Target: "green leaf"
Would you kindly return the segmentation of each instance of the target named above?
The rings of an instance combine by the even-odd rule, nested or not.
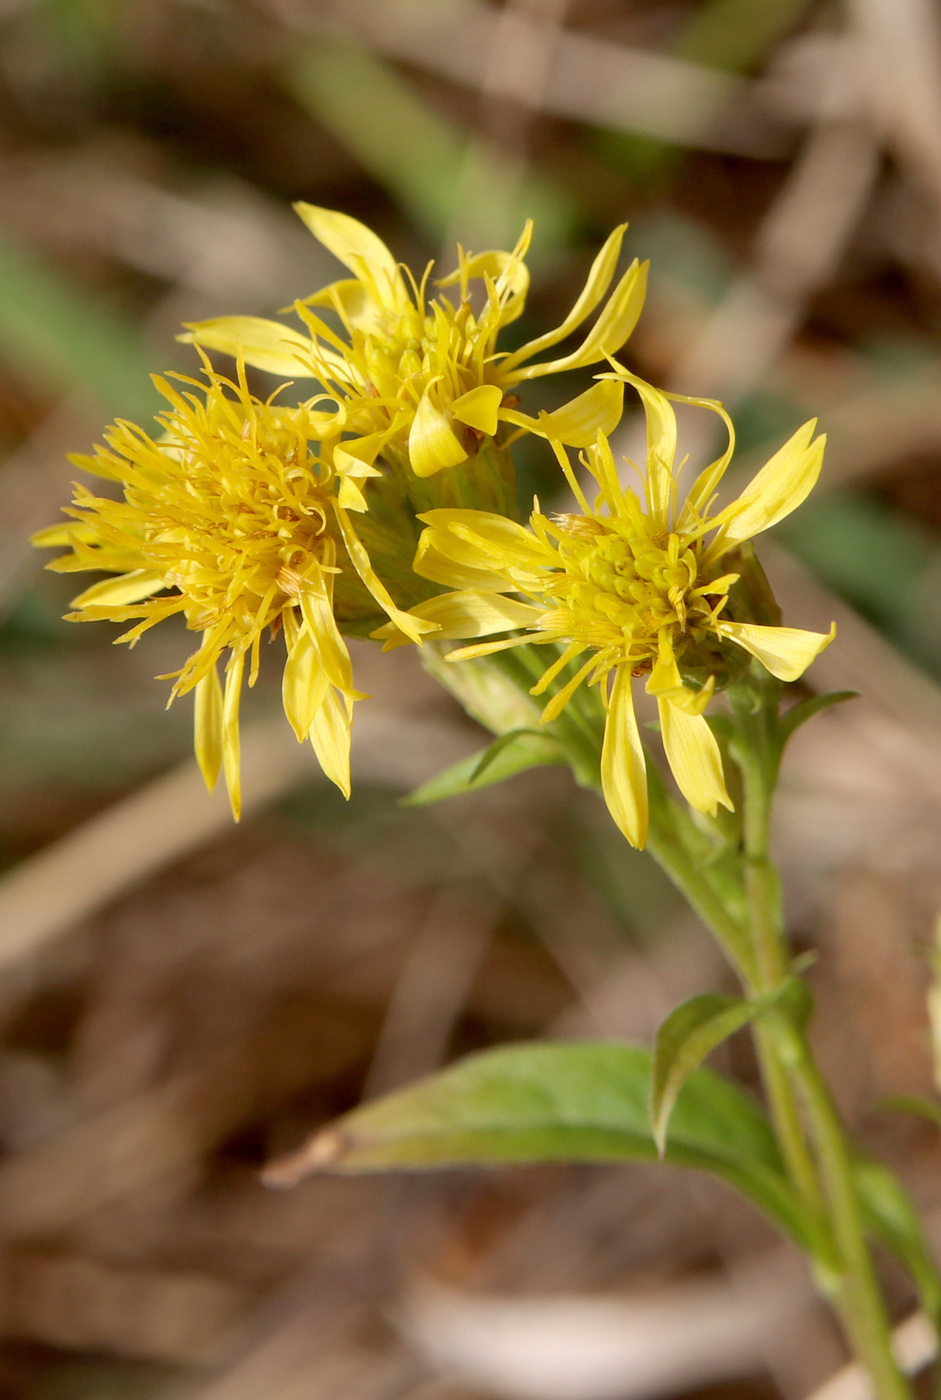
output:
[[[858,697],[858,692],[846,690],[811,697],[791,708],[780,718],[778,727],[780,740],[782,747],[799,727],[818,714],[836,705]]]
[[[485,749],[464,759],[430,780],[403,799],[403,806],[427,805],[449,797],[476,790],[505,780],[524,770],[540,765],[565,764],[566,758],[557,740],[549,733],[520,728],[501,736]]]
[[[273,1185],[292,1184],[314,1169],[351,1173],[480,1165],[528,1164],[549,1161],[618,1162],[657,1160],[657,1151],[646,1114],[652,1057],[646,1048],[614,1043],[538,1044],[503,1047],[472,1056],[440,1073],[351,1112],[316,1135],[299,1153],[269,1170],[266,1179]],[[773,1222],[808,1250],[822,1257],[827,1250],[785,1175],[771,1127],[759,1106],[740,1089],[703,1068],[689,1076],[675,1105],[665,1160],[719,1175],[758,1205]]]
[[[903,1113],[922,1118],[932,1123],[937,1127],[941,1127],[941,1105],[935,1101],[914,1096],[888,1096],[879,1099],[874,1106],[878,1110],[882,1110]]]
[[[661,1156],[665,1155],[668,1124],[682,1086],[713,1049],[752,1019],[759,1008],[757,1004],[740,998],[709,993],[692,997],[673,1010],[659,1027],[656,1038],[650,1089],[649,1114],[653,1137]]]
[[[792,965],[791,974],[772,997],[764,1004],[775,1004],[787,1019],[803,1031],[810,1022],[814,1009],[814,1000],[812,992],[808,984],[801,974],[816,960],[816,953],[807,953],[796,959]]]
[[[908,1270],[917,1287],[924,1312],[936,1323],[941,1319],[941,1283],[916,1210],[903,1186],[893,1172],[880,1163],[868,1158],[859,1158],[854,1165],[854,1174],[867,1232],[887,1248]]]

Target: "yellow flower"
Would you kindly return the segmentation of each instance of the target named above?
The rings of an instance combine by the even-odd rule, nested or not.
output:
[[[576,658],[589,657],[544,708],[542,720],[555,719],[583,681],[601,684],[608,709],[600,773],[605,799],[617,824],[634,847],[645,845],[648,818],[645,764],[632,698],[632,677],[647,676],[647,691],[657,699],[663,745],[679,789],[695,809],[715,816],[719,803],[730,808],[718,745],[703,713],[715,689],[716,675],[728,672],[728,642],[757,658],[768,671],[785,682],[797,679],[834,636],[725,618],[730,589],[739,576],[729,569],[729,553],[797,508],[813,487],[821,470],[825,437],[814,438],[815,419],[798,430],[731,505],[711,515],[715,490],[732,456],[732,425],[721,406],[710,401],[682,399],[720,412],[729,429],[729,449],[697,478],[681,504],[678,493],[676,416],[666,395],[624,373],[643,398],[647,427],[647,458],[641,497],[620,482],[610,447],[603,433],[582,459],[599,487],[594,504],[587,501],[560,444],[553,444],[581,510],[549,519],[536,508],[528,528],[504,517],[471,510],[435,510],[422,517],[426,525],[415,562],[416,571],[455,590],[416,606],[415,615],[440,624],[439,637],[468,639],[525,627],[525,634],[459,649],[448,658],[456,661],[531,642],[564,644],[564,649],[533,690],[541,694]],[[392,622],[378,632],[393,646],[406,640]]]
[[[603,300],[613,280],[625,226],[618,227],[606,241],[571,312],[558,327],[510,353],[497,350],[499,333],[522,314],[530,281],[524,258],[532,235],[529,222],[513,252],[491,251],[474,256],[459,250],[459,268],[437,285],[458,287],[458,304],[443,296],[427,300],[430,264],[419,286],[374,233],[350,216],[300,203],[294,207],[314,236],[355,274],[294,305],[308,333],[260,317],[228,316],[193,325],[183,338],[208,349],[244,355],[246,363],[279,375],[316,378],[346,405],[348,429],[358,436],[344,442],[344,450],[370,464],[391,446],[405,452],[412,471],[422,479],[467,461],[485,441],[514,428],[552,436],[574,447],[588,446],[599,430],[610,432],[620,417],[623,387],[618,380],[601,381],[543,422],[518,412],[513,389],[523,381],[597,363],[618,351],[633,330],[643,305],[647,266],[634,261],[621,277],[579,348],[563,356],[534,362],[532,357],[555,346],[580,327]],[[320,308],[336,313],[344,334],[337,334],[318,314]],[[471,282],[482,283],[483,305],[477,313],[472,308]]]
[[[283,708],[300,741],[309,737],[324,771],[348,797],[350,789],[350,729],[353,703],[362,696],[353,688],[350,658],[335,619],[336,593],[358,587],[415,640],[434,627],[398,610],[374,570],[348,513],[366,508],[359,484],[375,470],[337,450],[344,411],[319,408],[316,399],[289,409],[258,401],[248,392],[241,364],[237,384],[216,374],[206,365],[207,384],[173,375],[201,393],[181,392],[157,375],[154,382],[171,407],[156,417],[163,433],[156,440],[130,422],[117,421],[93,456],[73,456],[74,464],[124,487],[123,500],[97,496],[76,484],[72,520],[34,535],[37,546],[69,546],[72,551],[47,566],[56,571],[105,570],[118,576],[95,584],[75,599],[70,620],[137,621],[119,640],[133,643],[160,620],[182,613],[188,628],[202,633],[201,645],[175,674],[171,698],[195,690],[195,752],[210,790],[223,767],[234,815],[240,815],[238,708],[247,659],[251,686],[258,674],[262,633],[282,634],[287,652],[283,676]],[[224,690],[216,665],[227,652]]]

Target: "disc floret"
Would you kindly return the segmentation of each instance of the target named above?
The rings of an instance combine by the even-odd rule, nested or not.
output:
[[[689,644],[704,641],[725,605],[729,588],[738,576],[704,569],[702,539],[691,540],[674,531],[651,531],[649,518],[642,514],[635,496],[626,500],[626,517],[558,515],[549,520],[537,512],[530,523],[553,541],[563,570],[553,576],[548,590],[568,612],[571,630],[596,647],[621,646],[626,631],[629,635],[633,675],[649,674],[661,654],[665,630],[677,658]]]

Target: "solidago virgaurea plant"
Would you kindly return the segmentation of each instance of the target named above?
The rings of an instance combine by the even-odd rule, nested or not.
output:
[[[811,994],[788,943],[771,843],[771,808],[782,756],[794,729],[846,694],[795,697],[787,691],[835,636],[785,625],[752,542],[803,503],[821,472],[825,440],[812,421],[799,428],[733,500],[722,499],[735,433],[721,404],[658,391],[616,360],[642,309],[645,267],[635,262],[616,279],[623,227],[606,240],[571,311],[553,331],[508,350],[503,333],[524,309],[529,225],[512,252],[458,253],[458,269],[430,290],[430,269],[416,281],[372,231],[344,214],[298,205],[305,224],[354,274],[294,303],[300,326],[238,315],[190,326],[187,336],[203,355],[203,378],[156,378],[168,405],[152,433],[118,420],[93,455],[72,460],[112,484],[106,496],[79,485],[65,522],[39,533],[35,543],[66,549],[50,568],[106,573],[75,599],[71,618],[133,624],[119,639],[134,642],[152,625],[178,613],[201,640],[173,677],[171,697],[195,691],[195,748],[209,786],[222,768],[238,814],[238,710],[243,681],[256,678],[263,636],[281,639],[284,711],[299,740],[310,739],[325,773],[346,795],[356,691],[346,636],[372,637],[387,648],[414,643],[430,669],[496,737],[483,752],[430,782],[412,800],[449,798],[543,761],[568,762],[578,783],[598,790],[626,841],[651,852],[703,920],[740,981],[740,995],[696,995],[665,1018],[652,1049],[620,1043],[520,1045],[489,1051],[347,1115],[267,1173],[271,1184],[289,1184],[313,1168],[345,1172],[555,1160],[665,1160],[722,1176],[805,1252],[880,1400],[908,1397],[871,1251],[874,1241],[901,1260],[933,1328],[941,1316],[941,1280],[902,1183],[848,1138],[808,1040]],[[558,474],[559,500],[518,520],[512,449],[523,432],[540,441]],[[729,437],[721,456],[690,481],[679,453],[675,401],[718,416]],[[702,1066],[719,1042],[747,1026],[754,1036],[766,1104]],[[595,366],[592,382],[553,412],[523,413],[516,391],[524,381]],[[621,463],[612,444],[628,390],[640,398],[648,430],[644,462]],[[634,707],[639,685],[657,706],[659,741],[646,744]],[[249,386],[246,365],[291,381],[263,400]],[[207,352],[230,354],[235,368],[224,376]]]

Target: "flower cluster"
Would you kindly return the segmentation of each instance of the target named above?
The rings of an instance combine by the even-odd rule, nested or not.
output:
[[[781,680],[796,679],[833,636],[768,625],[736,606],[737,555],[743,544],[799,506],[820,474],[824,442],[811,422],[798,431],[733,503],[716,510],[714,496],[732,456],[733,428],[720,404],[687,399],[721,415],[729,431],[729,448],[680,495],[674,397],[629,374],[615,359],[641,313],[647,267],[635,262],[614,282],[624,229],[615,229],[602,248],[572,309],[556,329],[507,353],[498,340],[526,305],[529,225],[512,252],[458,253],[458,267],[429,298],[430,267],[418,283],[370,230],[342,213],[298,205],[308,229],[354,274],[294,304],[301,327],[255,317],[224,317],[189,327],[186,337],[202,355],[204,379],[154,379],[169,405],[154,437],[128,422],[116,422],[92,457],[73,457],[77,465],[124,488],[119,500],[78,486],[68,522],[39,533],[35,543],[68,547],[50,568],[109,573],[74,600],[72,618],[134,623],[119,640],[134,642],[153,624],[178,613],[202,641],[174,677],[171,698],[194,690],[196,755],[209,787],[223,769],[236,816],[239,809],[239,702],[246,671],[254,684],[264,634],[284,638],[283,703],[298,740],[310,739],[325,772],[348,796],[354,685],[345,635],[373,635],[390,646],[432,638],[471,641],[448,659],[459,661],[526,644],[552,644],[556,655],[532,693],[549,693],[543,719],[554,720],[583,683],[599,686],[608,714],[601,765],[605,801],[630,843],[643,846],[647,827],[646,771],[632,696],[632,679],[643,677],[658,706],[663,747],[679,788],[693,807],[708,814],[730,805],[719,748],[703,712],[738,657],[748,654]],[[537,505],[527,526],[517,522],[511,446],[525,432],[550,444],[578,509],[549,517]],[[533,417],[521,412],[515,391],[521,382],[593,365],[604,366],[590,387],[559,409]],[[609,440],[621,417],[626,386],[639,393],[647,418],[647,455],[636,490],[620,474]],[[248,389],[245,365],[312,384],[309,398],[286,403],[287,384],[265,402]],[[238,365],[234,380],[221,376],[206,357],[209,351],[230,353]],[[544,358],[597,313],[576,350]],[[597,493],[589,499],[569,458],[576,449]]]

